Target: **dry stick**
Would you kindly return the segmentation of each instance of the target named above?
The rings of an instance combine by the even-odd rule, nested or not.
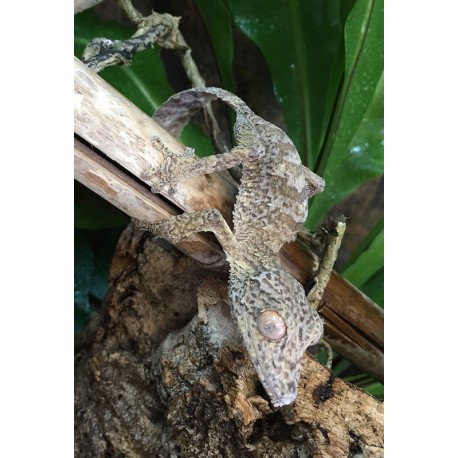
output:
[[[312,308],[319,310],[319,306],[321,302],[327,285],[330,279],[332,272],[345,231],[346,228],[345,217],[340,216],[330,223],[332,226],[328,232],[325,248],[321,258],[317,273],[314,279],[314,285],[307,295],[308,302]]]
[[[149,191],[105,159],[76,139],[74,145],[75,178],[81,183],[127,214],[137,219],[153,221],[159,221],[178,214],[177,210]],[[176,245],[179,249],[189,256],[208,266],[223,266],[225,262],[225,256],[220,247],[209,239],[199,234],[194,234]]]
[[[158,137],[167,149],[179,155],[184,153],[185,147],[144,113],[81,62],[75,58],[75,133],[105,154],[113,161],[136,177],[140,177],[143,170],[159,165],[163,158],[161,150],[151,143],[151,137]],[[325,337],[336,351],[379,380],[383,378],[383,311],[362,293],[333,271],[323,298],[323,305],[319,312],[325,319]],[[227,221],[231,221],[232,208],[237,191],[230,179],[226,179],[223,173],[193,178],[178,184],[174,195],[163,191],[162,195],[185,211],[194,211],[205,208],[218,208]],[[319,259],[312,254],[303,250],[295,242],[284,246],[280,254],[280,261],[283,267],[304,284],[308,282]],[[135,199],[129,200],[129,190],[123,188],[114,194],[101,173],[93,172],[97,176],[92,189],[103,197],[111,196],[111,202],[131,216],[139,218]],[[201,256],[200,261],[208,265],[217,262],[215,255]],[[159,216],[153,213],[140,217],[151,222],[157,221]],[[74,161],[77,171],[81,163]]]
[[[74,14],[76,14],[86,10],[87,9],[91,8],[96,5],[102,2],[104,0],[74,0]]]
[[[131,38],[126,40],[113,40],[105,38],[94,38],[86,47],[83,53],[83,62],[95,71],[98,72],[112,65],[130,65],[137,52],[153,47],[156,42],[162,48],[176,50],[188,78],[193,88],[206,87],[205,83],[192,56],[191,49],[186,42],[179,29],[179,18],[166,13],[160,14],[153,11],[149,16],[145,17],[133,6],[130,0],[117,0],[119,4],[131,21],[137,25],[137,30]],[[210,104],[204,111],[206,121],[209,126],[217,151],[221,153],[230,150],[224,141],[221,130],[217,122]]]
[[[143,15],[137,10],[135,8],[131,2],[130,0],[118,0],[119,5],[124,11],[131,21],[138,25],[139,24],[140,24],[143,18]]]

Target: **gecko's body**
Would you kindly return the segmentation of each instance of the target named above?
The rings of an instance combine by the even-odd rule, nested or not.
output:
[[[184,157],[167,157],[160,169],[156,171],[153,192],[158,192],[164,187],[190,177],[229,168],[237,164],[243,164],[243,174],[233,214],[234,229],[233,234],[219,212],[213,209],[184,214],[166,221],[155,224],[140,223],[140,227],[149,230],[175,243],[194,231],[213,231],[221,243],[230,265],[229,294],[233,313],[253,365],[274,406],[288,405],[296,399],[302,354],[308,346],[318,343],[322,336],[323,326],[317,312],[308,306],[303,286],[281,268],[277,258],[283,243],[294,240],[307,218],[307,199],[324,188],[323,180],[301,164],[299,155],[291,140],[282,130],[256,115],[238,98],[229,92],[216,88],[191,89],[175,95],[156,111],[154,118],[173,134],[178,135],[197,109],[216,99],[222,99],[235,110],[237,116],[235,127],[236,146],[231,152],[206,158]]]

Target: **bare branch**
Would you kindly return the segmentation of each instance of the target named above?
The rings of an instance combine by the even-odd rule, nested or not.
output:
[[[84,11],[102,2],[104,0],[74,0],[74,14],[76,14]]]

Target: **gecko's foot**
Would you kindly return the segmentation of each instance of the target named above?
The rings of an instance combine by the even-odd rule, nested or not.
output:
[[[191,147],[185,147],[185,148],[182,154],[178,154],[171,151],[168,147],[164,145],[161,139],[157,136],[153,136],[151,139],[151,143],[155,149],[159,150],[162,155],[165,158],[169,157],[173,159],[184,157],[195,157],[195,149]]]
[[[141,178],[148,182],[153,193],[159,193],[165,191],[172,195],[175,192],[176,186],[183,178],[183,168],[188,162],[194,159],[191,157],[175,157],[167,156],[161,164],[157,167],[151,167],[144,170],[141,174]]]
[[[159,167],[150,167],[146,169],[141,172],[140,178],[147,182],[150,186],[151,192],[155,194],[159,193],[165,190],[170,191],[169,187],[171,183],[170,181],[165,179],[163,167],[161,166]]]
[[[189,163],[194,161],[195,155],[195,150],[187,146],[181,155],[177,155],[163,145],[159,137],[152,137],[151,142],[154,147],[160,151],[164,158],[162,162],[159,166],[146,169],[141,173],[141,178],[150,183],[152,193],[158,193],[165,191],[172,195],[175,192],[177,183],[183,179],[183,172],[185,168]]]
[[[144,231],[148,231],[149,233],[149,228],[153,224],[147,221],[141,220],[134,218],[132,218],[131,221],[135,229],[135,230]]]
[[[164,158],[163,162],[158,166],[154,167],[150,167],[142,171],[140,177],[149,183],[151,192],[157,194],[168,188],[166,187],[173,184],[171,179],[172,177],[171,169],[173,162],[178,158],[170,150],[163,145],[159,137],[151,137],[151,144],[160,151]],[[166,190],[170,191],[170,189]]]
[[[170,231],[168,220],[161,221],[156,223],[152,223],[147,221],[140,220],[133,218],[132,221],[133,224],[136,229],[149,232],[156,238],[166,238],[172,243],[177,243],[180,239],[176,233],[174,238],[173,231]],[[168,231],[164,231],[165,227],[169,229]]]
[[[162,238],[168,240],[170,243],[175,244],[187,239],[191,234],[183,233],[183,229],[181,225],[176,222],[176,218],[172,218],[163,220],[155,223],[152,223],[148,221],[139,220],[134,218],[132,220],[134,227],[139,230],[146,231],[152,234],[156,238]]]
[[[165,170],[164,163],[162,163],[160,167],[149,167],[141,172],[140,178],[148,183],[153,194],[157,194],[165,190],[170,193],[174,193],[176,183],[171,183],[171,177],[167,178],[167,173]]]

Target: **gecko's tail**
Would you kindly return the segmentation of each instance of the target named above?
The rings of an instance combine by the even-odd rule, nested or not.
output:
[[[210,102],[218,99],[223,101],[233,108],[238,115],[244,112],[251,112],[247,105],[239,98],[233,94],[220,88],[212,87],[206,88],[195,88],[183,91],[174,95],[158,108],[152,118],[157,122],[174,136],[180,136],[183,129],[198,110],[204,107]]]

